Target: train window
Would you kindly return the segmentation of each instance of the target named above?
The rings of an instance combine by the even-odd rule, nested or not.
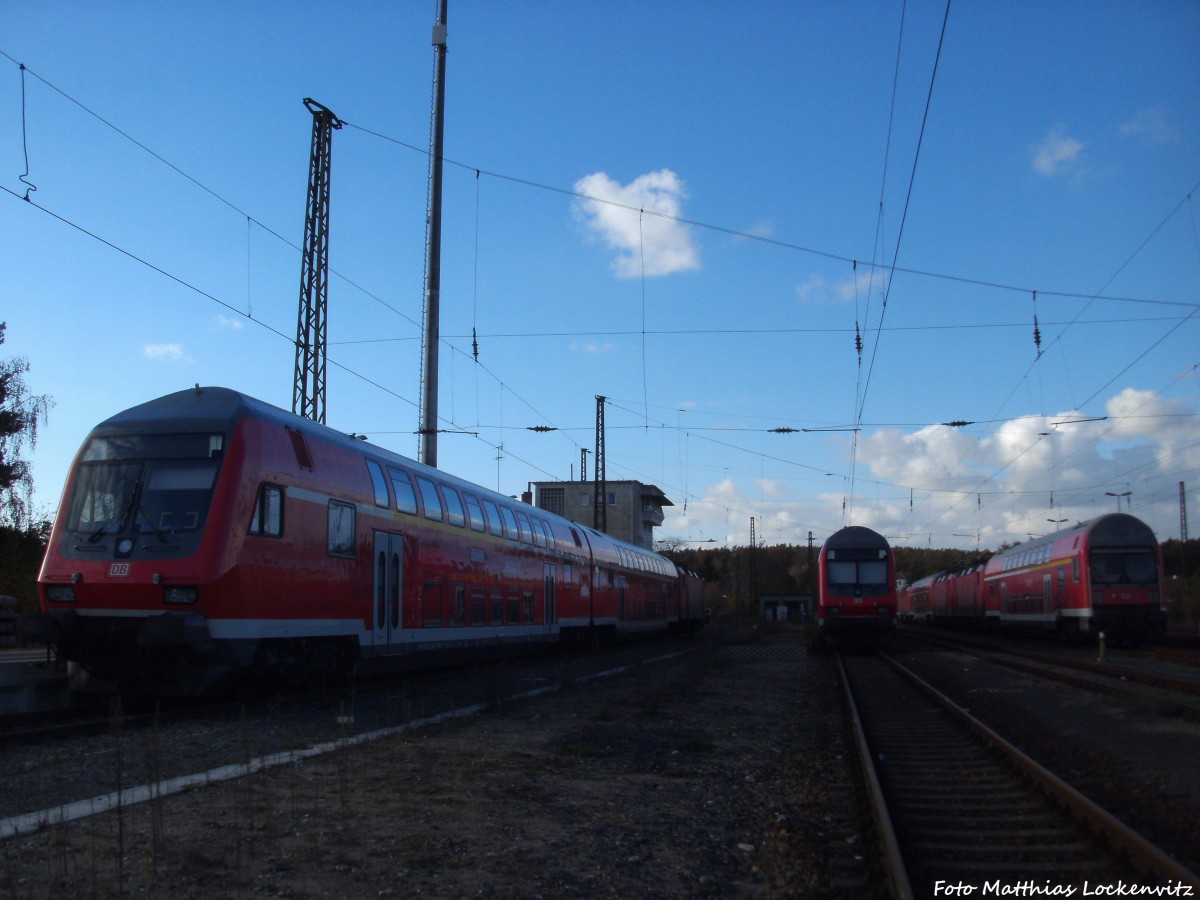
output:
[[[422,619],[425,627],[437,627],[443,624],[443,594],[442,584],[435,582],[425,582],[421,593]]]
[[[520,540],[520,534],[516,518],[512,510],[507,507],[501,507],[500,509],[504,520],[506,533],[511,540],[516,541]]]
[[[471,530],[479,532],[484,532],[486,528],[484,515],[479,499],[468,493],[464,493],[463,497],[466,507],[467,515]]]
[[[580,537],[576,529],[572,527],[570,530],[576,547],[582,549],[582,542]]]
[[[217,472],[217,465],[210,463],[194,465],[152,465],[148,467],[140,500],[135,506],[136,513],[133,518],[133,531],[172,532],[194,530],[202,525],[208,509]]]
[[[472,588],[471,594],[470,613],[470,625],[485,625],[487,620],[486,617],[486,595],[482,588]]]
[[[355,548],[355,514],[356,510],[354,505],[335,500],[330,500],[328,508],[328,551],[330,555],[348,557],[353,557]]]
[[[442,485],[442,492],[450,524],[460,527],[465,527],[466,520],[463,506],[457,490],[446,485]]]
[[[281,536],[283,532],[284,490],[281,486],[265,483],[260,487],[249,531],[253,534],[276,537]]]
[[[519,594],[515,592],[510,592],[507,599],[507,620],[508,624],[518,624],[520,620],[521,598]]]
[[[530,522],[532,530],[534,544],[541,546],[547,546],[546,535],[541,523],[536,517],[530,517]]]
[[[529,519],[524,512],[517,512],[516,515],[518,521],[519,533],[521,542],[526,543],[533,543],[533,533],[531,528]]]
[[[388,472],[390,476],[396,500],[396,508],[401,512],[415,515],[417,511],[416,495],[410,478],[407,472],[389,467]]]
[[[424,514],[426,518],[435,521],[443,521],[441,501],[436,486],[433,481],[422,476],[417,476],[417,482],[424,507]]]
[[[492,625],[496,625],[503,624],[504,608],[504,595],[503,590],[499,588],[492,589],[490,601],[490,621]]]
[[[453,585],[454,596],[450,624],[457,626],[461,626],[465,624],[466,605],[466,588],[462,585]]]
[[[563,582],[568,585],[572,584],[574,580],[573,571],[573,564],[569,563],[563,563]]]
[[[522,615],[521,622],[530,623],[534,621],[534,612],[535,596],[533,591],[527,590],[522,593]]]
[[[370,476],[373,488],[375,505],[386,509],[389,505],[389,495],[386,481],[382,468],[379,463],[369,459],[365,460]]]
[[[484,499],[482,502],[487,515],[489,532],[495,536],[502,537],[504,533],[502,519],[498,508],[492,501]]]

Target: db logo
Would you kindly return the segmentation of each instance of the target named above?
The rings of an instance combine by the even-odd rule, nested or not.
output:
[[[111,564],[108,573],[109,577],[128,577],[130,570],[130,564],[122,562],[115,562]]]

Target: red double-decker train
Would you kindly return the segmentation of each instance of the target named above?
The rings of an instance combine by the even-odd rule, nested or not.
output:
[[[1133,642],[1162,633],[1167,618],[1161,581],[1162,563],[1160,546],[1151,528],[1128,513],[1112,513],[1061,531],[1014,546],[992,556],[985,564],[957,572],[940,572],[912,583],[900,596],[902,618],[946,623],[955,622],[981,626],[1010,626],[1077,634],[1105,633],[1109,640]]]
[[[705,619],[700,579],[664,557],[224,388],[196,387],[121,412],[93,429],[72,466],[39,578],[41,612],[20,621],[22,639],[54,645],[76,689],[119,689],[164,693],[197,693],[221,689],[250,674],[301,680],[347,670],[495,653],[497,648],[630,633],[699,628]]]
[[[896,579],[894,554],[887,540],[875,531],[862,526],[848,526],[834,533],[823,543],[818,562],[818,638],[832,647],[881,647],[895,636],[896,625]]]

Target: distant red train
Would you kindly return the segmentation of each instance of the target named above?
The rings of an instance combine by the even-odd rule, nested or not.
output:
[[[20,621],[22,639],[54,645],[76,689],[119,689],[164,693],[197,693],[221,689],[248,675],[305,679],[354,667],[492,654],[499,648],[585,637],[699,628],[705,619],[700,578],[663,557],[227,389],[196,387],[121,412],[93,429],[72,466],[39,579],[41,612]]]
[[[836,532],[825,541],[818,559],[818,629],[821,640],[834,647],[879,647],[895,635],[897,608],[895,563],[893,551],[885,538],[869,528],[850,525]]]
[[[1160,545],[1149,526],[1127,513],[1114,513],[1001,551],[982,565],[959,572],[940,572],[913,582],[899,594],[900,618],[908,620],[1035,628],[1076,634],[1105,633],[1108,639],[1133,641],[1163,633],[1166,618],[1165,601],[1161,582],[1162,562]]]

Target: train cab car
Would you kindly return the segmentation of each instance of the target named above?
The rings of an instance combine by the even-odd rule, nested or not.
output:
[[[196,387],[125,410],[97,426],[88,436],[69,473],[39,578],[41,612],[18,623],[23,640],[54,645],[75,689],[190,694],[219,690],[249,675],[303,681],[349,670],[481,657],[511,646],[550,643],[567,633],[604,628],[617,632],[667,628],[669,616],[680,616],[677,567],[662,557],[228,389]]]
[[[1165,608],[1161,580],[1162,567],[1161,548],[1151,528],[1127,513],[1113,513],[1008,549],[991,558],[983,569],[984,601],[986,617],[999,624],[1085,634],[1104,631],[1110,640],[1132,642],[1161,633],[1165,626]]]
[[[906,620],[917,623],[927,623],[932,621],[931,589],[934,582],[941,573],[935,573],[916,580],[907,586]]]
[[[878,647],[889,641],[895,634],[897,615],[894,555],[886,539],[871,529],[860,526],[849,526],[834,533],[824,543],[818,559],[818,629],[822,640],[828,645],[838,647]]]

